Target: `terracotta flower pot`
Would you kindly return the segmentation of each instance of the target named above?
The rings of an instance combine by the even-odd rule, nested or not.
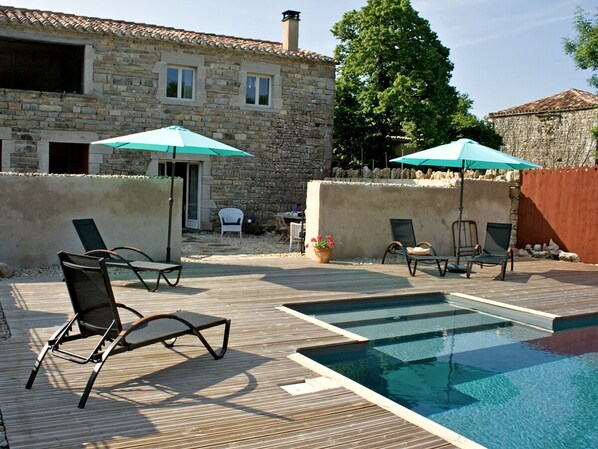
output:
[[[318,263],[329,263],[332,253],[332,249],[330,248],[326,248],[322,249],[314,248],[314,250],[317,260]]]

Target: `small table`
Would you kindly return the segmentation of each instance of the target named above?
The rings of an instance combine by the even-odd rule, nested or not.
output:
[[[282,213],[277,213],[276,216],[281,217],[285,222],[286,223],[295,222],[299,222],[304,221],[304,217],[303,213],[297,212],[280,212]]]
[[[281,242],[286,241],[290,238],[289,233],[290,232],[289,225],[293,222],[298,223],[302,223],[305,221],[305,217],[303,213],[299,212],[283,212],[275,214],[275,218],[280,225],[281,237],[279,241]],[[301,251],[302,255],[304,251],[303,245]]]

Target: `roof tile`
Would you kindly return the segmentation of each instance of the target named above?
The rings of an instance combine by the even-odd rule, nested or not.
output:
[[[282,50],[282,43],[197,32],[148,24],[81,16],[64,13],[3,6],[0,6],[0,24],[16,24],[33,28],[64,30],[85,33],[109,34],[140,39],[155,39],[172,41],[192,45],[214,46],[222,48],[241,49],[249,51],[267,53],[288,57],[295,57],[333,63],[333,58],[313,52],[301,49],[295,52]]]
[[[530,114],[546,112],[565,111],[589,109],[598,108],[598,96],[578,89],[570,89],[558,94],[521,105],[489,114],[489,117],[493,117],[524,114]]]

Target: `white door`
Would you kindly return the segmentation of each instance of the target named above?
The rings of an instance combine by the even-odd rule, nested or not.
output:
[[[186,205],[185,209],[186,213],[185,220],[185,227],[195,229],[200,229],[200,200],[201,196],[200,187],[201,186],[199,164],[187,163],[186,184],[185,188],[186,190]]]

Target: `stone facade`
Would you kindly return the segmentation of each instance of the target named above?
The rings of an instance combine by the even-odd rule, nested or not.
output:
[[[86,144],[96,140],[174,125],[179,125],[253,154],[253,158],[231,158],[177,154],[177,162],[200,164],[200,229],[210,229],[218,209],[229,206],[239,207],[259,222],[266,222],[277,212],[290,209],[291,204],[304,203],[306,184],[309,180],[322,178],[330,172],[331,162],[335,64],[331,58],[305,51],[283,51],[280,44],[196,33],[166,28],[51,13],[40,16],[39,11],[2,7],[0,11],[0,38],[73,44],[85,47],[83,94],[11,89],[0,89],[0,139],[2,143],[1,166],[3,171],[28,172],[48,172],[50,141]],[[95,145],[89,148],[88,162],[90,174],[158,175],[159,163],[169,162],[171,155],[137,151],[126,152]],[[166,97],[166,67],[171,64],[194,68],[196,93],[192,101],[177,101]],[[270,77],[272,84],[271,107],[261,107],[245,105],[245,83],[247,72]]]
[[[545,168],[559,168],[583,166],[593,166],[596,162],[597,144],[590,130],[598,126],[598,96],[585,92],[573,89],[532,103],[489,114],[489,118],[496,130],[504,138],[504,146],[502,150],[515,156],[538,164]]]

